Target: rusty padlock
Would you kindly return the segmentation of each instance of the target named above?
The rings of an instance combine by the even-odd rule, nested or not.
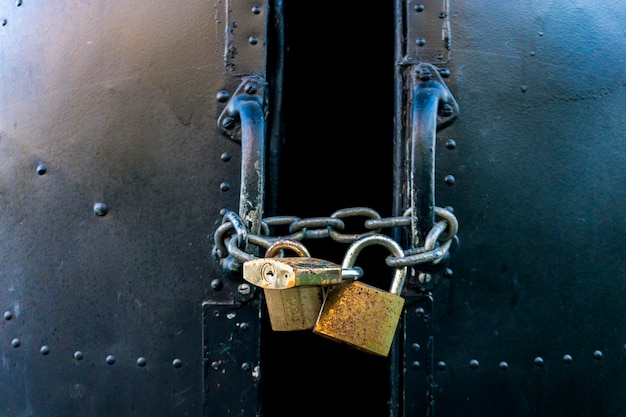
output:
[[[317,334],[339,342],[345,343],[357,349],[380,356],[388,356],[389,352],[402,312],[405,300],[400,294],[403,288],[407,272],[407,267],[396,268],[389,292],[382,290],[360,281],[346,281],[331,287],[326,294],[323,305],[313,330]],[[343,269],[353,267],[357,257],[363,248],[372,245],[381,245],[385,247],[396,257],[404,257],[402,249],[393,239],[383,235],[369,235],[361,238],[352,243],[346,252],[342,265]]]
[[[276,331],[287,331],[308,330],[313,328],[320,311],[326,285],[338,283],[345,277],[358,277],[358,269],[348,269],[343,273],[341,266],[328,261],[312,258],[304,245],[297,241],[287,240],[278,240],[268,247],[264,257],[244,262],[243,267],[243,276],[247,281],[263,288],[270,322],[272,329]],[[283,249],[290,249],[300,256],[293,258],[273,258]]]

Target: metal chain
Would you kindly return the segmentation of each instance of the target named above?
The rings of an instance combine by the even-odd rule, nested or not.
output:
[[[411,227],[411,209],[406,210],[402,216],[383,218],[373,209],[365,207],[356,207],[337,210],[328,217],[316,217],[304,219],[293,216],[274,216],[263,219],[261,223],[261,235],[251,234],[245,228],[244,223],[235,212],[222,210],[222,224],[215,230],[213,255],[217,260],[232,256],[238,264],[258,258],[245,250],[253,245],[266,250],[278,240],[291,240],[301,242],[308,239],[316,239],[329,238],[336,242],[349,244],[365,236],[380,234],[382,229],[391,229],[401,227]],[[424,246],[410,248],[403,251],[404,256],[400,257],[388,256],[385,261],[389,267],[400,268],[429,263],[437,264],[449,253],[451,244],[458,231],[458,222],[451,210],[435,206],[435,216],[441,218],[426,235]],[[360,233],[343,233],[346,228],[344,219],[362,217],[367,219],[363,224],[364,231]],[[274,236],[270,236],[270,229],[284,227],[289,234]]]

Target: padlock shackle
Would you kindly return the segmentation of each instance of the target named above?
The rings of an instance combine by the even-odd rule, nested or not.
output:
[[[379,245],[383,246],[389,250],[393,257],[402,258],[404,255],[402,248],[396,241],[384,235],[368,235],[353,242],[348,248],[342,262],[342,268],[353,268],[357,257],[359,254],[365,247],[373,245]],[[407,268],[405,265],[404,267],[396,268],[389,292],[394,294],[399,295],[403,289],[407,273]]]
[[[275,257],[282,250],[287,249],[291,250],[301,257],[310,257],[310,254],[307,248],[301,242],[293,240],[287,239],[280,239],[271,244],[266,250],[265,257],[268,258]]]

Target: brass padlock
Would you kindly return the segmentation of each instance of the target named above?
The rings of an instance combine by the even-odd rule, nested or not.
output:
[[[341,279],[342,270],[340,265],[324,261],[313,262],[314,258],[310,258],[308,250],[300,242],[288,240],[280,240],[275,242],[266,250],[265,257],[244,262],[243,267],[243,273],[244,279],[263,288],[271,326],[274,331],[286,331],[309,330],[314,326],[320,311],[325,289],[322,285],[327,282],[335,282]],[[285,258],[271,259],[284,249],[290,249],[300,256],[301,263],[313,263],[317,266],[315,275],[306,272],[307,278],[302,280],[308,285],[296,286],[299,281],[297,277],[283,279],[283,273],[288,272],[297,273],[293,268],[296,262],[285,262]],[[293,269],[289,272],[290,264]]]
[[[400,294],[404,285],[408,267],[396,268],[389,293],[360,281],[347,281],[336,285],[330,288],[327,293],[313,331],[315,333],[339,342],[345,343],[360,350],[381,356],[387,356],[389,352],[401,315],[404,305],[404,299]],[[361,238],[352,243],[347,251],[342,264],[343,269],[353,267],[357,256],[364,247],[377,244],[383,245],[396,257],[404,257],[402,249],[393,239],[383,235],[370,235]]]

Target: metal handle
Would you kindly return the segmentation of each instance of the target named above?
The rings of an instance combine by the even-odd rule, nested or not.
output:
[[[264,103],[265,82],[259,77],[247,77],[241,83],[218,119],[218,126],[225,135],[236,141],[241,142],[242,149],[240,199],[239,214],[249,232],[256,234],[260,233],[264,207],[266,151],[266,131]],[[242,249],[253,251],[259,249],[251,247]]]
[[[437,131],[450,124],[458,114],[458,105],[436,68],[429,64],[421,64],[417,68],[413,76],[414,85],[412,91],[413,97],[411,143],[410,154],[411,160],[409,178],[411,194],[413,234],[412,239],[413,245],[417,247],[422,246],[429,230],[433,227],[435,218],[435,155],[436,135]]]

